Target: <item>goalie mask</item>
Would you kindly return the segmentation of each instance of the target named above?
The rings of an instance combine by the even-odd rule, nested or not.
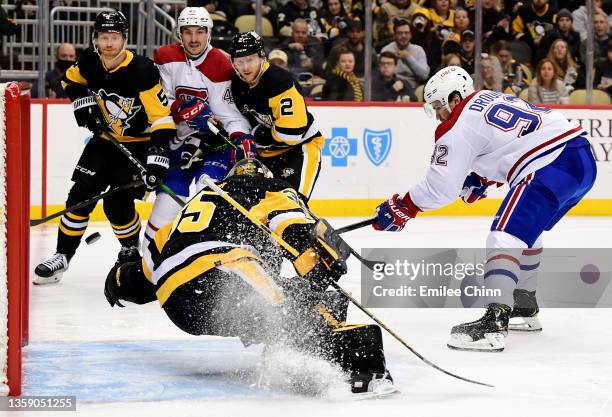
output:
[[[431,117],[435,117],[436,111],[441,108],[446,108],[450,114],[451,110],[449,104],[449,97],[456,92],[460,95],[462,100],[475,91],[472,78],[463,68],[455,66],[450,66],[442,69],[429,79],[424,89],[424,99],[426,103],[424,107],[426,113]]]
[[[237,162],[234,166],[229,172],[226,178],[233,176],[260,177],[261,176],[267,178],[273,178],[273,174],[263,163],[256,159],[250,158],[246,158]]]

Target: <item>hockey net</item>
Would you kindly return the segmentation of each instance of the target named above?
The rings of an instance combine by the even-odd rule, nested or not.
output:
[[[27,343],[28,295],[29,205],[29,97],[21,95],[17,83],[0,84],[0,249],[0,395],[21,395],[21,347]]]

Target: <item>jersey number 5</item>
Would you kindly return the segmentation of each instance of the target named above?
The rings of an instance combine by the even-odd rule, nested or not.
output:
[[[538,129],[541,123],[541,118],[539,113],[548,113],[550,110],[546,108],[536,106],[521,99],[509,96],[504,96],[505,100],[511,103],[522,104],[530,109],[521,108],[516,105],[502,103],[498,103],[491,106],[484,115],[486,123],[505,132],[513,131],[518,129],[517,137],[522,137]]]
[[[194,198],[182,211],[180,217],[176,220],[173,226],[173,232],[177,230],[182,233],[195,233],[200,232],[208,227],[213,216],[216,208],[215,204],[209,201],[202,201],[198,198]]]

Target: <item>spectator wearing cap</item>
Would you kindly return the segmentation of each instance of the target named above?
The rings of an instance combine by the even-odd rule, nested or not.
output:
[[[288,70],[288,57],[286,53],[280,49],[273,49],[268,56],[268,60],[270,64]]]
[[[429,76],[430,68],[427,61],[427,57],[423,48],[417,45],[411,43],[412,34],[410,24],[406,21],[399,21],[394,24],[394,41],[383,48],[381,52],[392,52],[398,57],[398,61],[396,73],[399,78],[407,80],[414,89],[419,84],[425,82]]]
[[[460,47],[461,47],[460,53],[460,57],[462,62],[462,68],[466,70],[470,74],[474,74],[474,64],[475,36],[473,30],[465,30],[461,35]]]
[[[342,49],[339,55],[338,62],[332,71],[332,73],[327,79],[323,87],[322,96],[323,100],[346,101],[363,101],[363,87],[359,79],[354,72],[355,64],[355,58],[353,52],[347,49]]]
[[[528,100],[533,103],[552,104],[569,104],[569,98],[568,93],[564,84],[559,78],[554,63],[547,58],[545,58],[538,63],[536,70],[536,75],[532,81],[528,91]]]
[[[322,74],[322,66],[324,58],[323,46],[320,40],[314,37],[309,35],[307,22],[303,19],[299,18],[293,21],[291,37],[287,39],[278,47],[287,53],[288,59],[288,67],[290,71],[295,73],[306,72],[310,72],[318,75]]]
[[[540,43],[547,31],[552,30],[556,17],[557,10],[550,5],[548,0],[532,0],[531,2],[522,6],[518,9],[517,14],[512,23],[512,27],[515,38],[526,43],[535,54],[535,49]]]
[[[319,25],[319,11],[315,8],[310,6],[308,0],[290,0],[283,6],[279,10],[277,17],[277,23],[280,35],[286,37],[291,36],[292,26],[293,22],[297,19],[303,19],[307,24],[309,36],[317,37],[321,35],[321,29]]]
[[[581,43],[580,34],[573,29],[573,17],[571,12],[567,9],[560,9],[557,15],[555,27],[544,36],[536,53],[536,60],[537,62],[546,56],[551,46],[556,39],[563,39],[568,45],[571,56],[575,61],[579,60],[580,44]]]
[[[327,65],[326,70],[331,71],[335,66],[338,60],[341,49],[347,49],[354,53],[355,65],[354,72],[359,77],[364,77],[365,61],[365,45],[364,41],[365,33],[363,29],[363,25],[361,21],[356,19],[349,22],[346,33],[347,38],[332,48],[327,58]],[[372,51],[372,69],[374,70],[376,66],[377,57],[374,51]]]
[[[372,101],[416,101],[414,90],[406,80],[402,80],[398,78],[395,72],[397,67],[398,58],[393,52],[382,52],[379,57],[378,62],[378,68],[375,72],[372,81]]]

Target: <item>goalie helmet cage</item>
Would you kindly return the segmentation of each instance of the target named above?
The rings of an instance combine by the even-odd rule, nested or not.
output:
[[[29,173],[30,151],[30,101],[28,95],[22,95],[17,83],[0,84],[0,225],[0,288],[0,395],[20,395],[22,382],[22,346],[27,345],[28,331],[29,244],[29,228],[30,206],[29,196],[30,178]]]

